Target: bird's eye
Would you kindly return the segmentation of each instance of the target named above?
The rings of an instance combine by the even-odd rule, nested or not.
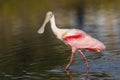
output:
[[[51,13],[50,15],[51,19],[53,15]]]

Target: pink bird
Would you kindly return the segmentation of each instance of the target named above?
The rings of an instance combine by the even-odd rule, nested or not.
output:
[[[45,20],[43,24],[39,30],[38,31],[39,34],[42,34],[44,32],[45,26],[50,20],[52,30],[53,32],[56,36],[56,37],[62,41],[67,45],[71,47],[72,51],[69,63],[67,65],[65,68],[65,70],[67,70],[71,64],[72,63],[75,51],[79,51],[86,63],[87,69],[89,72],[89,67],[88,60],[85,54],[82,54],[84,53],[80,50],[83,49],[84,49],[95,52],[96,54],[96,52],[100,52],[101,50],[105,50],[105,45],[103,43],[87,34],[83,31],[79,29],[61,29],[56,26],[54,14],[50,11],[48,12],[47,12]]]

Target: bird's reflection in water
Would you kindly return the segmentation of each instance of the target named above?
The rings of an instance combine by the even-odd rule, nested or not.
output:
[[[65,70],[66,74],[69,78],[71,80],[75,80],[69,70]],[[88,75],[89,71],[87,69],[85,75],[83,78],[83,79],[80,80],[88,80]]]

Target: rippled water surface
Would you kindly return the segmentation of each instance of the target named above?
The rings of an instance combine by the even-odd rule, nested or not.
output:
[[[38,1],[32,0],[27,1],[17,0],[18,1],[12,0],[2,0],[0,3],[0,59],[0,80],[70,80],[70,78],[71,77],[75,80],[80,80],[84,79],[86,72],[86,66],[84,61],[82,57],[80,56],[78,52],[75,53],[75,57],[73,63],[70,67],[69,73],[72,75],[69,78],[64,70],[64,68],[68,62],[68,60],[70,56],[71,51],[70,47],[66,46],[63,42],[59,40],[54,36],[50,27],[50,24],[47,24],[47,26],[45,30],[45,33],[41,35],[37,33],[37,31],[40,27],[41,26],[44,19],[45,15],[47,11],[53,11],[55,15],[56,19],[56,24],[61,28],[76,28],[84,30],[87,33],[103,42],[106,46],[107,48],[106,50],[101,52],[102,53],[95,54],[92,52],[87,51],[83,51],[86,55],[89,61],[90,67],[90,71],[88,75],[88,80],[120,80],[120,24],[120,5],[120,1],[118,0],[90,0],[92,1],[86,0],[78,0],[74,1],[60,0],[53,0],[49,1],[43,0]]]

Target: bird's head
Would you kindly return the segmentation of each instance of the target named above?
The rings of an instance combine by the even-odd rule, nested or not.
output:
[[[46,25],[54,15],[50,10],[48,13],[47,11],[46,17],[43,24],[39,30],[38,31],[39,35],[40,34],[44,33],[44,30]]]

